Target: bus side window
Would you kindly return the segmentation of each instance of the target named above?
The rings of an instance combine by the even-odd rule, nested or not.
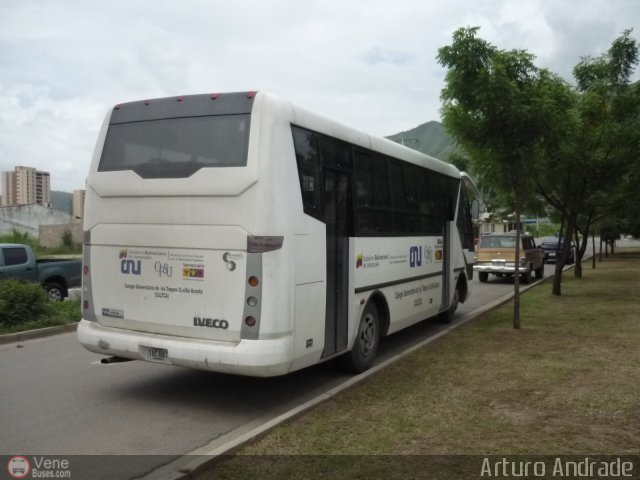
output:
[[[379,155],[372,155],[368,152],[355,150],[356,194],[356,206],[358,210],[358,222],[357,227],[359,235],[383,235],[393,232],[393,219],[389,183],[389,178],[387,174],[387,159]]]
[[[304,212],[317,218],[321,218],[321,169],[317,135],[312,132],[302,129],[298,127],[292,126],[292,130],[300,185],[304,209]]]

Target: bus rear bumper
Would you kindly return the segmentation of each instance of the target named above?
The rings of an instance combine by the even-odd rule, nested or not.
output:
[[[242,340],[238,343],[217,342],[208,340],[174,337],[102,326],[94,321],[81,320],[78,326],[77,333],[79,342],[88,350],[95,353],[137,360],[149,361],[203,370],[242,375],[264,377],[283,375],[290,372],[292,367],[293,337],[289,336],[266,340]],[[150,349],[157,351],[166,349],[166,358],[161,360],[152,360],[149,356]]]

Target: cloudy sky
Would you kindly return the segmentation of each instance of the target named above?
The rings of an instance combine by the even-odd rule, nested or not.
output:
[[[11,170],[17,165],[27,165],[51,172],[53,190],[83,189],[98,129],[108,109],[118,102],[183,94],[267,89],[348,124],[381,136],[393,134],[439,118],[439,96],[445,72],[435,59],[439,47],[450,44],[452,31],[462,26],[481,26],[480,36],[503,49],[523,48],[537,55],[537,63],[571,79],[571,70],[581,56],[601,54],[624,29],[640,26],[640,1],[636,0],[144,0],[0,0],[0,171]]]

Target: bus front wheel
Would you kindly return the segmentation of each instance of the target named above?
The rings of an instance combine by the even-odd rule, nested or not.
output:
[[[360,373],[370,368],[376,355],[378,348],[380,336],[380,322],[378,309],[374,303],[370,302],[365,308],[360,320],[356,337],[351,351],[340,357],[340,362],[343,368],[353,373]]]

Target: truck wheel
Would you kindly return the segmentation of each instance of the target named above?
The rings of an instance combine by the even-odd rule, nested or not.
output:
[[[479,272],[479,276],[478,277],[480,282],[487,282],[489,273],[485,272]]]
[[[50,301],[60,302],[64,300],[65,292],[63,287],[57,283],[53,282],[45,285],[45,289],[48,295]]]
[[[380,325],[378,309],[372,301],[365,308],[359,323],[357,335],[351,351],[340,357],[340,364],[347,370],[353,373],[360,373],[370,368],[376,355],[379,343],[380,333]]]
[[[531,281],[531,266],[529,265],[527,270],[526,272],[522,274],[522,282],[525,284],[529,284]]]

